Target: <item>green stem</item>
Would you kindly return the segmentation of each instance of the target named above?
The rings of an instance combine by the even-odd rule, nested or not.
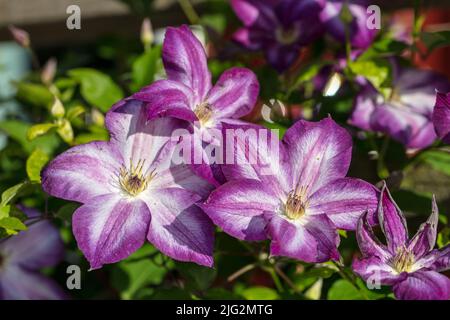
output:
[[[422,20],[420,14],[421,2],[423,1],[419,0],[415,0],[414,3],[414,20],[413,25],[412,36],[413,40],[411,46],[411,59],[413,64],[415,59],[415,58],[417,51],[417,49],[416,44],[419,37],[422,25]]]
[[[266,266],[262,268],[270,274],[273,280],[278,292],[283,292],[284,290],[283,286],[279,277],[273,266]]]
[[[350,276],[342,266],[335,261],[333,259],[332,263],[337,267],[339,275],[345,280],[351,283],[361,294],[364,298],[364,299],[369,300],[369,299],[366,293],[362,290],[361,289],[354,278],[354,275]]]
[[[182,9],[184,13],[188,19],[191,25],[194,25],[199,23],[200,19],[199,15],[196,12],[190,1],[191,0],[178,0],[178,2]]]

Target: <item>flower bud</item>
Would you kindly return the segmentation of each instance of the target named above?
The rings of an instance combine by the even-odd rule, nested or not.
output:
[[[56,117],[57,118],[61,118],[64,116],[65,112],[64,106],[63,105],[61,101],[56,97],[55,98],[55,99],[50,111],[51,111],[52,116]]]
[[[54,58],[52,58],[47,61],[42,70],[41,75],[41,80],[45,85],[49,85],[52,83],[56,73],[57,67],[57,60]]]
[[[150,19],[149,18],[145,18],[143,21],[141,29],[141,40],[145,48],[150,47],[154,40],[154,35]]]
[[[12,35],[15,41],[21,46],[25,48],[29,48],[30,46],[30,38],[28,32],[27,32],[24,30],[16,27],[12,25],[11,24],[8,28]]]

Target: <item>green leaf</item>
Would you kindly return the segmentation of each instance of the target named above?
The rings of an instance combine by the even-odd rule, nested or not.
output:
[[[31,182],[32,181],[41,182],[41,179],[40,174],[42,169],[45,165],[50,159],[48,155],[43,151],[37,147],[28,158],[26,164],[26,171],[28,176]]]
[[[18,218],[12,217],[8,217],[0,219],[0,227],[6,229],[7,233],[9,231],[13,234],[17,232],[15,231],[22,231],[27,229],[26,225],[21,222]]]
[[[119,291],[122,299],[134,299],[138,291],[148,285],[157,285],[161,283],[167,271],[164,267],[156,265],[149,257],[151,254],[156,252],[155,248],[149,245],[146,245],[133,254],[128,258],[120,262],[112,271],[111,278],[113,286]]]
[[[161,46],[156,46],[147,51],[138,57],[134,62],[132,66],[132,81],[131,90],[134,92],[138,91],[141,88],[152,83],[154,81],[155,75],[162,67],[161,54]]]
[[[21,121],[10,120],[6,121],[0,122],[0,130],[4,132],[11,138],[18,142],[29,155],[34,149],[38,147],[48,154],[52,154],[54,150],[59,146],[60,140],[53,133],[43,136],[37,138],[30,142],[27,138],[27,132],[31,126]]]
[[[383,59],[369,60],[359,59],[356,61],[351,63],[350,66],[351,71],[355,74],[363,76],[371,82],[378,91],[384,92],[386,87],[384,87],[388,84],[390,77],[390,67],[389,62]]]
[[[313,300],[318,300],[320,299],[323,285],[323,279],[319,278],[304,294],[306,298]]]
[[[56,125],[52,123],[42,123],[40,124],[34,125],[28,129],[27,134],[27,139],[31,141],[38,137],[43,135],[50,131],[52,129],[56,127]]]
[[[17,88],[17,92],[16,97],[17,95],[18,100],[30,105],[39,107],[48,108],[52,105],[54,98],[53,94],[49,90],[48,88],[43,85],[31,83],[24,82],[20,82],[16,84]]]
[[[450,152],[430,150],[432,151],[427,151],[421,154],[419,159],[427,163],[435,169],[445,174],[450,176]]]
[[[217,270],[212,268],[203,267],[193,263],[176,262],[175,266],[181,274],[187,281],[187,285],[192,288],[200,290],[205,290],[210,287],[217,275]]]
[[[329,300],[363,300],[367,299],[374,300],[379,299],[385,297],[385,294],[377,292],[374,290],[369,290],[366,285],[362,280],[358,278],[357,283],[358,288],[348,281],[343,279],[338,280],[332,284],[329,290],[327,295]]]
[[[279,299],[279,296],[277,292],[272,289],[266,287],[254,286],[256,287],[251,287],[244,290],[241,293],[244,298],[248,300],[274,300]]]
[[[70,122],[66,119],[60,119],[61,121],[58,126],[57,131],[57,132],[63,140],[64,141],[69,144],[70,144],[73,142],[74,136],[73,130]]]
[[[222,14],[203,14],[201,17],[200,22],[202,25],[211,28],[219,34],[223,34],[225,30],[227,25],[227,21],[225,16]]]
[[[81,94],[85,100],[94,106],[105,112],[108,111],[111,106],[118,101],[123,98],[123,93],[120,87],[116,84],[113,81],[109,76],[94,69],[87,68],[71,69],[68,73],[71,77],[80,83],[81,87]]]
[[[69,108],[67,112],[67,116],[66,116],[69,121],[71,121],[75,119],[77,117],[85,112],[85,108],[84,107],[80,105],[76,105],[76,106]]]
[[[80,205],[76,203],[68,203],[59,208],[55,215],[61,219],[70,223],[72,220],[72,216],[75,210],[80,207]]]
[[[333,283],[331,287],[328,292],[328,300],[362,300],[365,298],[364,297],[360,291],[348,281],[346,280],[340,279]]]
[[[1,200],[1,206],[5,206],[11,202],[14,198],[21,194],[21,193],[25,188],[29,186],[29,182],[23,182],[9,188],[2,193]]]
[[[433,32],[422,32],[421,35],[421,39],[424,43],[430,52],[431,51],[440,47],[449,46],[450,44],[450,31],[448,30],[443,30],[445,31]]]

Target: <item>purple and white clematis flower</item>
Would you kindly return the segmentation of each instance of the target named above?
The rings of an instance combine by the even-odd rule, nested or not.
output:
[[[392,286],[396,298],[404,300],[450,300],[450,279],[438,272],[450,269],[450,245],[438,250],[434,248],[437,234],[438,210],[434,196],[432,204],[432,213],[426,222],[422,224],[414,237],[409,239],[406,221],[401,211],[392,198],[385,185],[381,193],[378,211],[380,226],[386,238],[387,245],[382,244],[375,236],[372,229],[368,223],[365,215],[358,221],[357,236],[358,243],[363,256],[362,259],[355,259],[353,263],[353,270],[367,281],[375,281],[380,284]]]
[[[61,288],[51,279],[41,274],[39,270],[46,267],[52,267],[58,264],[62,260],[64,252],[64,247],[58,231],[49,221],[41,220],[40,213],[33,209],[23,208],[29,219],[26,223],[28,225],[28,229],[8,238],[0,240],[0,299],[9,300],[56,300],[68,298]]]
[[[338,246],[339,240],[336,228],[354,230],[361,214],[365,211],[374,212],[377,205],[377,191],[374,186],[361,180],[346,177],[351,160],[352,146],[352,139],[346,130],[335,123],[330,117],[317,123],[300,120],[288,129],[278,147],[279,157],[273,157],[272,151],[260,147],[257,155],[263,158],[268,167],[237,160],[234,164],[228,164],[221,169],[229,181],[213,191],[205,203],[198,205],[209,215],[213,222],[229,234],[239,239],[253,241],[271,239],[271,255],[289,257],[309,262],[320,262],[339,258]],[[247,146],[240,144],[235,147],[243,150],[235,150],[235,154],[247,158],[258,148],[250,141]]]
[[[282,72],[289,68],[296,60],[302,47],[311,43],[323,33],[324,27],[320,20],[319,15],[326,1],[319,0],[231,0],[232,7],[239,19],[243,22],[244,26],[235,33],[234,39],[238,42],[250,50],[263,50],[268,61],[278,72]]]
[[[325,7],[319,16],[325,25],[328,33],[334,37],[334,38],[342,43],[346,43],[346,27],[348,28],[349,34],[349,39],[352,47],[360,49],[367,49],[372,43],[377,34],[378,29],[369,29],[367,23],[369,16],[367,12],[367,8],[369,4],[365,1],[358,0],[348,1],[348,8],[353,18],[349,26],[347,27],[341,17],[341,12],[345,1],[341,0],[326,1]]]
[[[186,25],[178,28],[168,28],[165,35],[162,52],[162,57],[168,79],[155,82],[134,95],[135,99],[145,102],[147,110],[147,118],[151,119],[168,116],[188,121],[195,125],[193,139],[200,139],[208,143],[214,141],[216,131],[220,132],[223,123],[242,123],[238,119],[248,114],[255,104],[259,93],[259,84],[254,73],[247,68],[232,68],[224,72],[213,87],[207,64],[207,56],[202,45]],[[196,167],[196,172],[214,184],[218,184],[209,166],[200,164]],[[202,148],[202,143],[193,145]]]
[[[384,133],[403,144],[409,149],[422,149],[432,144],[436,139],[436,134],[433,126],[432,117],[433,109],[435,102],[436,90],[447,90],[449,87],[449,81],[444,77],[432,72],[410,68],[402,69],[395,67],[394,72],[392,86],[392,91],[387,99],[369,84],[364,87],[356,98],[352,115],[349,121],[351,124],[365,130],[380,132]]]
[[[450,145],[450,93],[443,93],[437,92],[436,104],[433,113],[433,121],[436,132],[439,138],[446,143]]]
[[[74,147],[55,158],[42,172],[42,185],[45,191],[51,195],[84,204],[73,214],[73,232],[80,248],[90,263],[92,269],[100,268],[104,264],[116,262],[125,258],[143,245],[146,239],[166,255],[177,260],[194,262],[206,266],[213,266],[213,226],[207,216],[194,204],[210,192],[210,184],[195,175],[187,165],[174,165],[171,160],[176,144],[171,137],[172,131],[182,126],[181,121],[172,118],[158,119],[151,121],[146,121],[146,110],[141,102],[127,99],[115,105],[106,115],[106,126],[112,136],[109,142],[98,141]]]

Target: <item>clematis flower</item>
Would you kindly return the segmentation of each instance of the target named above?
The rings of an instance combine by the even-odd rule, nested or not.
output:
[[[259,91],[259,84],[254,73],[246,68],[232,68],[224,72],[213,87],[211,81],[211,75],[208,69],[206,53],[202,45],[186,25],[178,28],[167,28],[162,51],[162,57],[168,79],[155,82],[134,95],[135,99],[146,102],[148,120],[168,116],[188,121],[194,124],[196,129],[191,140],[200,139],[207,143],[218,143],[214,138],[216,130],[220,133],[221,123],[242,123],[237,119],[248,114],[255,105]],[[197,163],[194,167],[197,173],[212,183],[217,185],[218,183],[209,165]],[[193,148],[202,148],[202,144],[195,143]]]
[[[278,72],[282,72],[289,68],[296,60],[302,47],[311,43],[323,33],[324,27],[320,20],[319,15],[326,1],[319,0],[232,0],[231,4],[234,11],[238,17],[243,23],[244,27],[238,30],[234,36],[235,40],[250,50],[260,50],[264,51],[267,60]]]
[[[42,185],[45,191],[51,195],[64,199],[79,202],[83,204],[73,215],[73,231],[79,247],[90,263],[92,269],[97,269],[108,263],[114,263],[125,258],[142,246],[146,239],[162,252],[173,259],[192,262],[212,267],[213,227],[207,216],[194,204],[209,193],[210,187],[208,183],[195,175],[187,165],[174,165],[171,160],[176,144],[171,137],[172,131],[181,126],[179,120],[169,118],[146,121],[146,111],[141,102],[132,100],[124,100],[113,107],[106,116],[106,126],[112,138],[108,143],[98,141],[74,147],[55,158],[42,172]]]
[[[438,210],[434,196],[432,204],[432,213],[426,222],[422,224],[414,237],[409,240],[407,224],[403,214],[394,201],[385,185],[382,190],[379,203],[378,214],[381,228],[386,238],[387,245],[382,244],[375,236],[372,229],[368,224],[365,215],[358,221],[357,239],[363,257],[353,261],[353,270],[365,280],[378,282],[382,285],[393,286],[393,291],[397,299],[408,300],[446,300],[450,298],[450,279],[438,272],[450,269],[450,246],[440,249],[434,249],[437,234]]]
[[[377,29],[370,29],[367,27],[367,23],[369,16],[367,12],[368,4],[364,1],[352,0],[354,1],[348,1],[348,10],[352,17],[351,23],[347,26],[342,19],[341,14],[345,0],[332,0],[330,1],[326,1],[326,5],[320,15],[321,20],[325,24],[327,32],[337,40],[342,43],[346,43],[346,28],[348,28],[350,42],[352,47],[360,49],[367,49],[373,42],[377,34]]]
[[[437,92],[436,104],[433,113],[433,121],[436,132],[439,138],[443,140],[445,143],[450,144],[450,93],[443,93]]]
[[[38,299],[45,300],[64,299],[68,297],[61,288],[51,279],[41,274],[39,270],[46,267],[52,267],[58,264],[62,260],[64,251],[64,247],[58,231],[49,221],[41,220],[40,213],[33,209],[23,208],[29,219],[26,223],[28,225],[28,229],[8,238],[0,240],[0,299],[9,300],[29,300]]]
[[[433,72],[409,68],[403,69],[395,67],[393,77],[392,90],[388,98],[386,98],[369,84],[366,85],[355,99],[354,108],[352,115],[349,121],[351,124],[365,130],[380,132],[384,133],[403,144],[410,149],[422,149],[432,144],[436,138],[436,134],[433,126],[432,117],[436,89],[441,90],[445,90],[450,87],[447,79]]]
[[[271,239],[270,253],[274,256],[285,256],[309,262],[320,262],[340,258],[337,249],[339,238],[336,229],[354,230],[361,214],[365,211],[374,212],[377,205],[377,189],[370,184],[361,180],[345,177],[350,164],[352,149],[352,140],[348,132],[329,118],[316,123],[300,120],[288,129],[279,145],[279,161],[275,161],[273,151],[260,147],[258,156],[263,158],[268,167],[238,160],[223,167],[223,172],[229,181],[213,191],[205,203],[199,205],[220,228],[230,235],[242,240],[255,241]],[[247,146],[237,143],[235,154],[248,157],[259,147],[250,141]]]

